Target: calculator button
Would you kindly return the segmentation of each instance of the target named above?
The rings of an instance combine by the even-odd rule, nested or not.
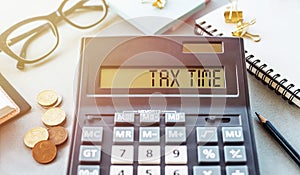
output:
[[[100,167],[95,165],[79,165],[77,171],[77,175],[100,175]]]
[[[135,116],[134,112],[125,112],[121,113],[115,113],[114,118],[114,124],[120,126],[126,126],[130,125],[129,126],[134,124],[134,116]]]
[[[175,125],[173,124],[184,125],[185,123],[185,113],[168,112],[167,112],[165,114],[165,123],[168,125]]]
[[[246,166],[227,166],[226,169],[226,175],[248,175],[248,167]]]
[[[161,157],[160,146],[139,146],[138,151],[138,163],[141,164],[160,164]]]
[[[160,123],[160,113],[155,111],[151,112],[144,112],[140,113],[140,123],[142,126],[146,126],[157,125]]]
[[[160,166],[138,166],[138,174],[136,175],[160,175]]]
[[[165,169],[165,175],[188,175],[188,167],[186,166],[166,166]]]
[[[165,164],[187,164],[187,146],[166,146],[165,149]]]
[[[112,165],[110,168],[110,175],[133,175],[133,166],[122,166]]]
[[[226,163],[233,162],[246,162],[246,157],[245,146],[224,146],[225,161]]]
[[[221,170],[220,166],[194,166],[193,169],[193,175],[221,175]]]
[[[139,142],[142,143],[150,143],[148,144],[155,143],[159,143],[160,141],[160,127],[140,127],[139,132]]]
[[[113,145],[112,148],[111,159],[111,163],[114,164],[133,164],[134,154],[134,147],[130,145]]]
[[[101,146],[93,146],[81,145],[80,148],[79,161],[82,162],[100,162],[101,158]]]
[[[224,127],[222,128],[222,132],[223,142],[225,143],[229,143],[244,142],[243,132],[242,127]]]
[[[217,146],[198,146],[198,163],[215,163],[220,161],[219,151],[219,147]]]
[[[165,130],[165,140],[167,144],[178,143],[178,144],[183,143],[187,142],[186,141],[186,128],[184,127],[166,127]]]
[[[101,143],[102,142],[103,134],[103,127],[83,127],[82,131],[82,135],[81,139],[82,143],[87,142],[97,143]]]
[[[134,139],[134,127],[114,127],[114,131],[113,140],[114,143],[121,143],[128,144],[133,143]]]
[[[217,129],[216,127],[198,127],[196,128],[197,138],[197,142],[198,144],[203,143],[216,143],[218,142]]]

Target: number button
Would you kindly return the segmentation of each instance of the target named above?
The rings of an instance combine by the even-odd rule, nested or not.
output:
[[[139,146],[138,155],[138,163],[141,164],[160,164],[161,155],[160,152],[160,146]]]
[[[165,149],[165,163],[168,164],[187,164],[187,147],[185,146],[166,146]]]
[[[110,167],[110,175],[133,175],[133,166],[118,166],[114,165]]]
[[[138,166],[138,175],[160,175],[160,166]]]
[[[186,166],[166,166],[165,169],[165,175],[188,175],[188,167]]]
[[[134,151],[134,147],[133,146],[125,145],[114,145],[112,146],[111,163],[114,164],[133,164]]]

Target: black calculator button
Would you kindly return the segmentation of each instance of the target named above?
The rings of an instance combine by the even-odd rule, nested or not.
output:
[[[185,113],[170,112],[166,112],[165,115],[165,121],[166,125],[184,125],[186,120],[185,117]]]
[[[226,175],[248,175],[248,167],[246,166],[227,166],[226,169]]]
[[[126,144],[130,144],[134,142],[134,127],[114,127],[113,134],[113,142],[116,143]]]
[[[186,166],[166,166],[165,169],[165,175],[188,175],[188,167]]]
[[[178,144],[185,143],[186,141],[186,128],[184,127],[166,127],[165,130],[165,140],[166,144]]]
[[[86,127],[86,126],[82,128],[82,135],[81,139],[82,143],[90,142],[94,143],[98,143],[100,144],[102,143],[103,135],[103,127]]]
[[[111,164],[133,164],[134,156],[134,146],[130,145],[114,145],[112,146],[111,159]]]
[[[138,174],[136,175],[160,175],[160,166],[138,166]]]
[[[218,138],[217,129],[216,127],[197,127],[196,130],[197,142],[198,144],[203,143],[203,144],[208,143],[216,143],[218,142]]]
[[[94,165],[79,165],[77,171],[77,175],[100,175],[100,166]]]
[[[82,162],[100,162],[101,158],[101,146],[96,146],[82,145],[80,146],[79,161]]]
[[[218,146],[199,146],[197,147],[198,157],[198,162],[199,164],[204,163],[218,163],[220,161],[219,148]]]
[[[133,166],[125,165],[126,166],[112,165],[110,168],[110,174],[108,175],[133,175]]]
[[[246,162],[247,159],[246,156],[245,146],[224,146],[224,152],[225,162],[227,163],[242,162]]]
[[[233,143],[244,142],[243,132],[242,127],[224,127],[222,128],[222,132],[223,142],[226,143]]]
[[[140,144],[156,144],[160,143],[160,127],[140,127],[139,130],[139,140]]]
[[[187,164],[188,161],[187,146],[165,146],[165,164],[183,164],[181,165]]]
[[[143,126],[148,126],[159,125],[160,121],[160,113],[156,111],[150,111],[146,112],[141,112],[140,115],[140,124]]]
[[[194,166],[193,169],[193,175],[221,175],[221,170],[220,166]]]
[[[124,112],[120,113],[115,113],[114,118],[114,125],[119,126],[129,126],[134,125],[135,117],[135,113],[133,112]]]
[[[159,146],[139,146],[138,149],[138,163],[141,164],[160,164],[161,162],[161,147]]]

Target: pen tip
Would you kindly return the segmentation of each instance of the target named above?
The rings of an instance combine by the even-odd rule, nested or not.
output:
[[[266,123],[267,119],[265,118],[261,115],[256,112],[254,113],[258,116],[256,117],[261,121],[259,122]]]

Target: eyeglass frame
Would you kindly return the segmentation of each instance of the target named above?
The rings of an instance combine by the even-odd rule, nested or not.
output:
[[[91,25],[87,26],[80,26],[74,23],[68,19],[66,15],[70,14],[75,10],[77,9],[79,5],[82,5],[89,0],[81,0],[69,9],[63,14],[63,9],[68,0],[63,0],[63,1],[57,10],[47,15],[30,18],[17,23],[9,28],[0,35],[0,52],[4,52],[9,56],[18,61],[16,67],[19,69],[24,69],[24,64],[30,64],[35,63],[44,59],[50,55],[57,47],[59,42],[59,35],[57,27],[57,23],[58,23],[64,20],[65,21],[72,26],[81,29],[85,29],[93,27],[102,22],[107,16],[108,6],[105,0],[101,0],[104,5],[98,6],[89,6],[92,7],[102,7],[104,14],[101,19],[97,22]],[[57,40],[53,48],[48,53],[43,56],[33,60],[27,60],[16,54],[9,47],[14,44],[31,35],[33,35],[31,39],[30,37],[23,46],[21,54],[22,55],[24,48],[28,46],[29,42],[37,36],[34,35],[38,35],[40,31],[45,24],[44,24],[29,31],[13,38],[11,40],[7,40],[8,36],[14,31],[20,27],[26,24],[36,21],[40,21],[42,20],[47,21],[47,24],[49,24]]]

